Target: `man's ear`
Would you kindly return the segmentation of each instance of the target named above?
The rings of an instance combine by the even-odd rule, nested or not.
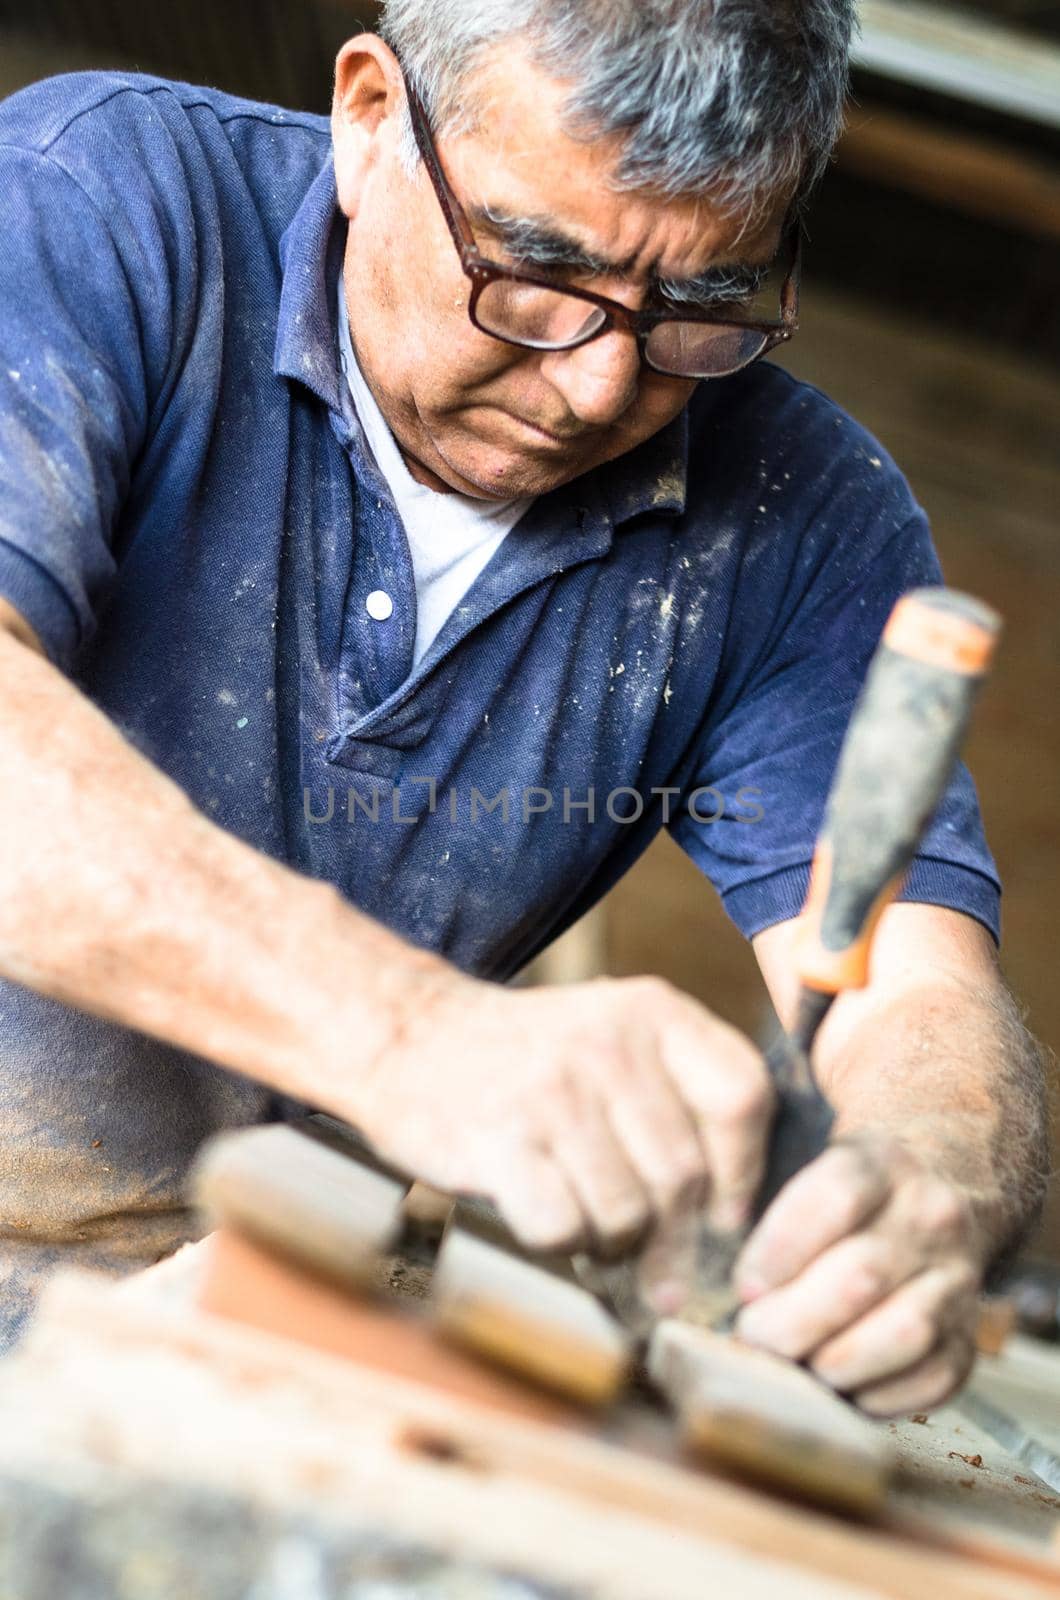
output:
[[[381,144],[388,136],[395,139],[404,105],[404,88],[397,58],[381,38],[367,33],[356,36],[345,43],[337,59],[332,115],[332,132],[339,206],[348,219],[354,216],[364,179],[379,156]]]

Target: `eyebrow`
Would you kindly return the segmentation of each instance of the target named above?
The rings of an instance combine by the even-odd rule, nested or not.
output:
[[[496,239],[513,258],[526,265],[546,269],[560,269],[591,276],[629,276],[636,265],[636,256],[620,260],[609,259],[587,249],[577,239],[552,224],[526,217],[519,217],[486,203],[468,206],[467,214],[472,224]],[[769,263],[740,262],[715,265],[692,278],[676,280],[663,279],[652,273],[652,288],[671,300],[694,305],[727,301],[745,301],[759,292],[773,264]]]

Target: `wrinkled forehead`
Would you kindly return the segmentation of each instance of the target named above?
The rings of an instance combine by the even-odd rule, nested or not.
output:
[[[438,142],[443,163],[473,226],[491,232],[491,219],[503,219],[528,238],[552,233],[559,265],[561,241],[584,253],[583,269],[620,276],[685,277],[730,256],[746,264],[767,265],[779,248],[792,195],[781,191],[756,207],[739,209],[708,193],[677,197],[622,187],[616,178],[625,141],[619,133],[592,139],[568,130],[564,112],[574,84],[541,71],[518,41],[508,41],[492,50],[468,75],[462,87],[459,121],[441,131]]]

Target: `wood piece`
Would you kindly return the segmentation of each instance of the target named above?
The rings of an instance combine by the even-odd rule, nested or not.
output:
[[[125,1299],[143,1299],[150,1304],[170,1306],[176,1311],[196,1304],[207,1261],[209,1247],[205,1239],[184,1244],[174,1253],[118,1282],[114,1289]]]
[[[625,1382],[631,1366],[631,1338],[587,1291],[456,1227],[447,1233],[436,1264],[432,1296],[438,1326],[446,1337],[496,1363],[590,1406],[610,1403]]]
[[[0,1464],[0,1508],[6,1600],[59,1597],[63,1600],[191,1600],[353,1600],[354,1596],[369,1600],[442,1600],[556,1600],[557,1588],[526,1573],[514,1574],[508,1564],[464,1559],[459,1552],[426,1544],[414,1529],[379,1529],[354,1501],[347,1519],[323,1515],[302,1500],[295,1509],[257,1504],[239,1484],[226,1491],[189,1481],[174,1482],[117,1471],[109,1461],[95,1464],[90,1488],[83,1468],[50,1461],[45,1470],[11,1471]]]
[[[223,1135],[208,1142],[192,1178],[196,1200],[216,1221],[223,1221],[285,1255],[354,1288],[371,1284],[380,1254],[393,1244],[401,1228],[401,1208],[406,1186],[287,1124],[273,1124]]]
[[[350,1295],[343,1288],[271,1253],[268,1249],[232,1229],[222,1228],[205,1243],[208,1253],[197,1303],[201,1309],[386,1373],[430,1385],[460,1399],[536,1420],[578,1422],[578,1413],[529,1387],[496,1373],[438,1341],[427,1321],[408,1310],[374,1304]]]
[[[420,1181],[415,1181],[404,1198],[402,1209],[404,1218],[422,1238],[440,1238],[452,1214],[455,1202],[453,1197]]]
[[[186,1540],[210,1539],[216,1553],[211,1576],[226,1552],[232,1560],[225,1591],[283,1596],[364,1592],[553,1600],[577,1594],[600,1600],[700,1600],[708,1585],[719,1584],[729,1600],[864,1600],[863,1590],[790,1570],[781,1559],[741,1551],[697,1530],[683,1531],[553,1487],[544,1473],[526,1479],[478,1453],[474,1438],[451,1437],[443,1419],[457,1403],[424,1389],[213,1318],[191,1318],[180,1327],[120,1316],[112,1344],[103,1319],[92,1317],[92,1292],[62,1329],[49,1312],[35,1353],[24,1352],[20,1383],[0,1381],[0,1395],[20,1394],[19,1426],[7,1406],[0,1436],[0,1518],[7,1479],[66,1485],[72,1456],[92,1510],[106,1504],[111,1475],[132,1491],[143,1481],[145,1505],[160,1488],[172,1508],[191,1485],[197,1497],[184,1531]],[[255,1508],[262,1542],[278,1543],[282,1529],[293,1532],[277,1561],[242,1584],[236,1562],[247,1508]],[[95,1550],[100,1561],[108,1557],[112,1513],[86,1550],[73,1517],[66,1518],[71,1563]],[[146,1600],[157,1591],[157,1560],[144,1576],[119,1568],[125,1600]],[[42,1443],[40,1406],[47,1393],[62,1414],[54,1450]],[[531,1428],[460,1402],[461,1420]],[[168,1542],[179,1544],[179,1523],[157,1542],[167,1577]],[[575,1442],[569,1430],[533,1428],[533,1432]],[[45,1493],[28,1502],[40,1527]],[[395,1409],[386,1398],[392,1384],[407,1403]]]
[[[700,1600],[707,1594],[738,1600],[782,1594],[792,1600],[941,1600],[1042,1600],[1059,1592],[1055,1566],[1021,1555],[1019,1565],[992,1570],[956,1552],[932,1548],[930,1529],[911,1539],[901,1529],[860,1526],[573,1431],[505,1417],[412,1382],[191,1312],[179,1321],[121,1301],[110,1284],[66,1273],[49,1285],[28,1342],[0,1370],[0,1465],[36,1460],[46,1472],[54,1449],[84,1461],[88,1472],[104,1461],[130,1473],[251,1492],[288,1512],[296,1502],[388,1531],[405,1530],[427,1549],[445,1548],[605,1600]]]
[[[1016,1327],[1016,1308],[1013,1301],[1001,1298],[983,1298],[979,1305],[976,1332],[976,1347],[979,1355],[998,1356]]]
[[[862,1514],[880,1509],[885,1496],[892,1456],[885,1432],[861,1416],[802,1369],[722,1335],[668,1318],[657,1326],[649,1348],[648,1373],[674,1404],[688,1445],[707,1458],[800,1495]]]
[[[955,210],[1038,237],[1060,239],[1060,181],[1056,169],[1020,150],[940,127],[935,121],[870,105],[859,105],[853,112],[836,152],[839,168],[873,181],[893,185]]]
[[[971,14],[962,7],[912,0],[859,0],[859,27],[852,43],[852,61],[878,74],[1052,126],[1060,126],[1060,50],[1043,32],[1035,33]]]

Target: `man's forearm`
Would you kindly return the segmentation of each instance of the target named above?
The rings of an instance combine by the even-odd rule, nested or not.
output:
[[[384,1052],[396,1030],[399,1010],[442,963],[414,949],[342,901],[334,890],[282,867],[209,822],[177,787],[140,755],[84,696],[11,629],[0,628],[0,973],[48,996],[141,1030],[308,1100],[327,1105],[331,1081]]]
[[[348,1118],[394,1166],[442,1188],[489,1197],[526,1245],[550,1251],[627,1243],[685,1194],[708,1192],[718,1216],[746,1210],[749,1165],[764,1141],[770,1102],[765,1065],[747,1039],[660,981],[645,979],[519,990],[471,979],[435,955],[418,951],[347,905],[333,889],[293,873],[223,832],[196,811],[185,795],[139,755],[97,709],[4,623],[0,606],[0,974],[61,1000],[151,1034]]]
[[[1022,1022],[1018,1009],[999,977],[995,983],[964,984],[951,979],[905,987],[827,1038],[818,1069],[837,1110],[836,1134],[886,1135],[904,1142],[940,1175],[959,1187],[971,1202],[985,1262],[995,1262],[1016,1246],[1039,1216],[1049,1164],[1042,1051]]]

